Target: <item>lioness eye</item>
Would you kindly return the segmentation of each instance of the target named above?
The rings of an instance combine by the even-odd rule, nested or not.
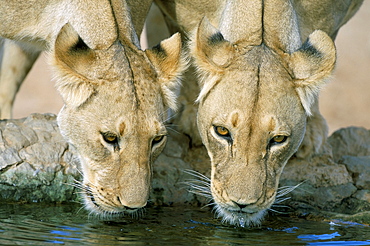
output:
[[[109,132],[105,132],[107,133],[101,133],[103,137],[104,141],[110,144],[117,144],[118,139],[117,136],[118,135],[114,135],[116,134]]]
[[[270,141],[271,144],[279,144],[285,142],[287,138],[287,136],[281,135],[276,135],[278,136],[274,136]]]
[[[215,131],[218,135],[223,137],[228,136],[229,136],[229,130],[227,128],[220,126],[215,126]]]
[[[214,126],[214,130],[218,136],[219,136],[229,141],[230,142],[232,142],[232,138],[228,129],[222,126]]]
[[[164,135],[158,135],[160,136],[156,136],[152,141],[152,146],[154,146],[154,145],[159,143],[164,139]]]

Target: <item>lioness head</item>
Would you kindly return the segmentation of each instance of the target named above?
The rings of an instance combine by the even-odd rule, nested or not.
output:
[[[82,167],[83,179],[81,186],[87,209],[97,214],[109,215],[125,212],[131,212],[146,205],[149,194],[152,170],[151,164],[165,146],[167,133],[164,123],[166,119],[166,109],[176,107],[175,98],[175,91],[178,85],[178,77],[185,64],[181,56],[181,42],[178,33],[161,43],[157,47],[143,52],[134,45],[123,38],[115,41],[108,49],[100,50],[94,50],[89,48],[68,23],[62,29],[56,40],[53,61],[56,72],[57,88],[64,100],[65,104],[58,116],[58,121],[62,134],[76,149],[80,157]]]
[[[257,45],[241,40],[234,42],[227,41],[221,32],[204,19],[200,24],[192,42],[192,53],[201,78],[201,90],[198,100],[199,104],[197,120],[200,134],[210,156],[212,165],[210,190],[218,213],[226,221],[233,224],[242,225],[258,224],[275,200],[280,176],[287,161],[297,150],[304,136],[307,117],[310,113],[310,108],[320,88],[333,69],[336,59],[335,48],[331,39],[322,31],[314,31],[300,48],[290,53],[269,45],[262,40]]]

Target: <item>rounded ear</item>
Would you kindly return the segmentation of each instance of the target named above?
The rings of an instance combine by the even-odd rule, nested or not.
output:
[[[201,90],[196,102],[200,102],[216,84],[219,80],[219,76],[231,63],[235,55],[235,51],[232,43],[226,40],[219,30],[212,25],[205,16],[201,21],[192,38],[190,44],[190,48],[194,61],[195,66],[200,77],[199,84]]]
[[[180,85],[180,79],[182,74],[188,66],[188,62],[182,50],[181,36],[178,32],[169,38],[163,41],[159,44],[151,49],[144,50],[147,56],[156,69],[158,74],[159,80],[164,98],[166,106],[174,110],[178,109],[177,108],[176,99],[176,93]]]
[[[295,86],[307,115],[311,115],[311,107],[317,96],[321,88],[325,85],[327,80],[333,72],[336,61],[336,49],[332,40],[324,31],[317,30],[310,34],[305,43],[296,51],[289,56],[289,66],[292,70],[295,81]]]
[[[212,25],[205,16],[201,21],[191,42],[191,50],[195,60],[195,64],[201,69],[207,71],[216,73],[229,65],[231,61],[234,56],[234,50],[232,45],[229,41],[225,40],[223,36],[219,30]]]
[[[65,104],[72,107],[78,107],[84,103],[94,92],[94,85],[91,83],[83,76],[84,72],[95,59],[95,54],[93,50],[88,47],[71,25],[68,22],[60,31],[56,39],[56,40],[52,56],[52,62],[56,83],[56,87],[63,99]]]

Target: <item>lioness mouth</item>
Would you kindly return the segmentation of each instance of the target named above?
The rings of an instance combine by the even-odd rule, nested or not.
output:
[[[99,205],[95,199],[93,192],[91,191],[89,186],[87,184],[88,189],[86,189],[87,198],[89,198],[94,206],[100,210],[102,211],[106,211],[103,206]],[[141,209],[142,208],[134,208],[128,207],[123,205],[123,206],[119,208],[123,211],[112,211],[109,213],[116,214],[122,214],[125,212],[130,213],[134,213]],[[118,201],[120,201],[119,197],[117,197]],[[123,208],[124,210],[121,209]]]
[[[238,214],[238,213],[241,214],[253,215],[259,212],[252,212],[240,210],[238,211],[230,211],[230,212]]]
[[[242,209],[236,209],[224,208],[224,210],[225,210],[229,213],[236,217],[241,217],[246,218],[253,217],[262,211],[264,210],[261,210],[253,211]]]
[[[222,218],[222,222],[226,222],[226,223],[242,227],[251,226],[256,225],[254,226],[259,226],[267,210],[263,209],[262,209],[254,211],[250,211],[241,209],[237,210],[233,210],[229,208],[221,207],[220,205],[216,205],[216,208],[215,206],[217,217],[218,217]]]

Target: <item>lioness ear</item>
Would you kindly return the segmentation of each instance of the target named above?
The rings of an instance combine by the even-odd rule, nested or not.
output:
[[[174,110],[178,109],[177,108],[176,97],[176,93],[180,85],[180,78],[182,73],[187,67],[188,62],[184,55],[182,51],[181,37],[179,33],[176,33],[169,38],[163,41],[159,44],[151,49],[145,50],[146,55],[155,67],[159,76],[159,80],[164,98],[166,106]]]
[[[293,72],[296,81],[295,82],[296,90],[300,98],[307,115],[311,115],[311,107],[317,96],[321,88],[325,85],[326,81],[330,76],[335,66],[336,60],[336,51],[335,46],[332,40],[324,31],[317,30],[310,34],[305,43],[295,52],[290,55],[289,65]]]
[[[234,49],[232,43],[224,39],[224,38],[220,31],[212,25],[205,16],[201,21],[190,43],[190,48],[198,74],[200,75],[199,83],[201,90],[196,102],[200,102],[215,85],[218,81],[218,75],[222,73],[226,67],[228,67],[234,57]]]
[[[83,104],[94,92],[94,85],[88,82],[86,78],[82,75],[84,72],[95,59],[95,52],[87,46],[70,24],[67,23],[61,30],[57,36],[51,61],[53,65],[56,83],[56,87],[63,99],[65,104],[72,107],[77,107]]]
[[[198,68],[205,71],[217,73],[218,72],[229,65],[234,55],[232,44],[224,38],[220,31],[212,25],[205,16],[200,23],[193,38],[191,42],[191,52],[195,59],[195,62]]]

